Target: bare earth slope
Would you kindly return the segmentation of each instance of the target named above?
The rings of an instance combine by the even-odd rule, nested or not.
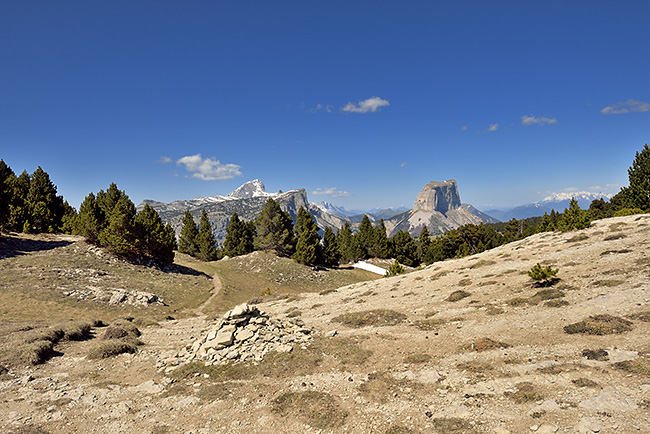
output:
[[[200,317],[161,322],[161,326],[144,328],[140,352],[102,360],[88,360],[85,355],[92,341],[67,343],[62,355],[45,364],[0,375],[0,432],[87,433],[271,433],[288,432],[381,433],[650,433],[650,214],[597,221],[587,230],[565,233],[544,233],[471,257],[439,263],[413,273],[265,303],[256,306],[274,319],[297,321],[314,330],[311,345],[295,345],[289,353],[270,353],[260,362],[211,367],[196,361],[179,367],[175,365],[210,328],[212,322]],[[526,273],[537,262],[559,268],[559,282],[544,288],[534,287]],[[590,322],[574,325],[593,316]]]

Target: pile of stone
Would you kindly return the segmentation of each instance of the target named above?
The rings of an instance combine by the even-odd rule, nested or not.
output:
[[[283,321],[278,319],[273,319],[256,307],[242,304],[229,311],[211,327],[206,335],[181,351],[178,356],[188,361],[199,359],[208,364],[217,364],[229,361],[246,361],[253,360],[260,361],[269,351],[286,352],[292,351],[294,345],[306,345],[312,338],[312,330],[303,326],[300,320]]]

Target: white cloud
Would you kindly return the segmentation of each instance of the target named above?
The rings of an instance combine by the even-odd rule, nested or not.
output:
[[[351,102],[349,102],[343,107],[340,109],[346,112],[363,113],[374,112],[378,111],[381,107],[390,105],[389,101],[376,97],[372,97],[362,101],[359,101],[356,105]]]
[[[557,118],[550,118],[542,116],[541,117],[537,117],[530,115],[532,116],[522,116],[521,120],[523,125],[527,126],[535,124],[540,126],[545,125],[551,125],[557,123]]]
[[[184,166],[188,172],[193,172],[192,177],[206,181],[231,179],[237,176],[243,176],[239,169],[241,166],[233,164],[223,164],[213,158],[208,158],[202,159],[200,152],[199,154],[183,157],[175,162],[179,166]]]
[[[400,167],[404,167],[408,165],[407,164],[406,162],[402,162],[400,165]]]
[[[498,130],[499,126],[498,122],[493,124],[490,124],[490,125],[487,131],[493,132]]]
[[[157,162],[164,164],[167,164],[172,162],[173,161],[170,157],[164,156],[162,156]]]
[[[601,110],[601,114],[622,114],[630,112],[646,112],[650,111],[650,104],[645,102],[629,99],[624,102],[620,102],[606,107]]]
[[[567,192],[574,192],[580,190],[576,187],[569,187],[562,189]]]
[[[326,111],[327,113],[331,113],[333,110],[333,106],[329,105],[324,105],[319,103],[314,107],[307,110],[305,110],[309,113],[316,113],[322,110]]]
[[[332,187],[328,188],[318,188],[314,191],[311,193],[314,195],[328,195],[334,197],[347,197],[351,196],[351,194],[345,191],[339,190],[338,191],[336,187]]]

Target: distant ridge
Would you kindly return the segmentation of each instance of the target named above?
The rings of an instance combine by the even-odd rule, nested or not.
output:
[[[556,193],[552,193],[540,201],[504,210],[500,209],[494,209],[483,211],[487,214],[503,222],[511,220],[512,218],[521,219],[532,217],[541,216],[552,211],[561,212],[568,207],[572,198],[576,199],[580,207],[584,209],[588,209],[592,201],[598,199],[610,200],[613,195],[600,192],[596,193],[581,191],[583,192]]]

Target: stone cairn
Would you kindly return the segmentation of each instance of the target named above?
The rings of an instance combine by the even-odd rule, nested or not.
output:
[[[285,321],[270,318],[267,314],[254,307],[247,304],[241,304],[229,311],[211,327],[207,334],[182,350],[179,356],[188,361],[197,360],[203,360],[207,364],[218,364],[230,361],[259,361],[270,351],[284,352],[291,352],[294,345],[306,345],[312,338],[312,330],[303,326],[301,320],[293,320]]]

